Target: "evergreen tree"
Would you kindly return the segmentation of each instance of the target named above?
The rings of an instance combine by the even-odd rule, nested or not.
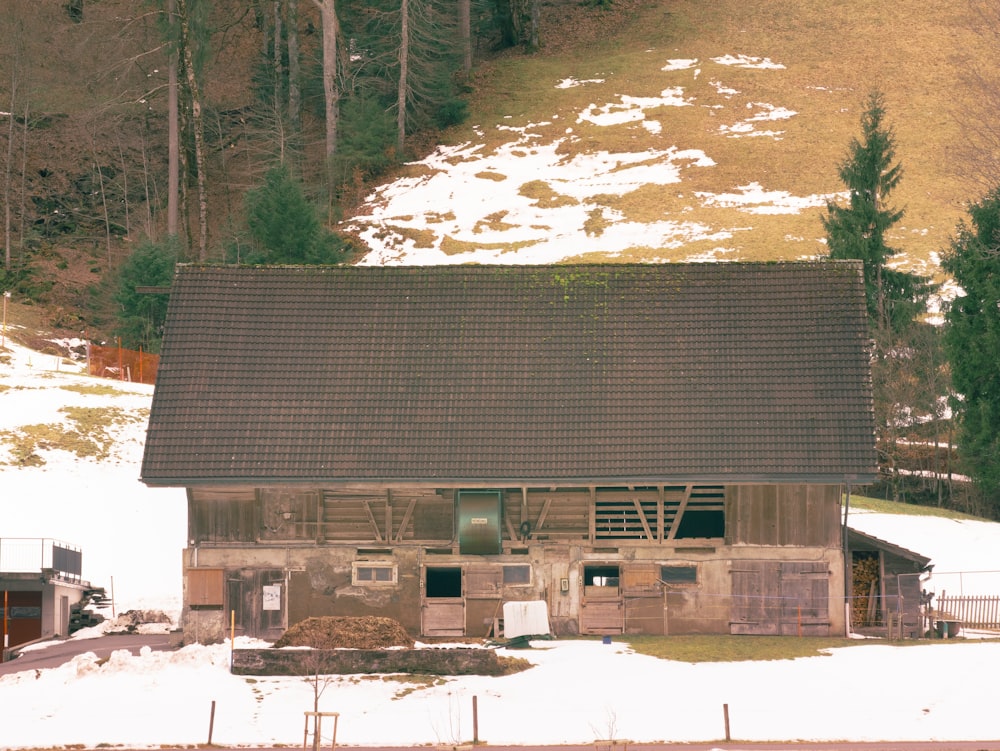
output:
[[[889,195],[902,179],[902,165],[895,162],[895,139],[892,129],[884,123],[885,115],[884,96],[875,90],[868,97],[867,108],[861,119],[862,139],[852,139],[848,155],[839,167],[839,176],[849,192],[849,204],[844,207],[828,201],[826,215],[823,219],[831,259],[857,259],[863,261],[868,312],[873,327],[884,326],[894,330],[904,329],[925,304],[928,290],[920,278],[912,274],[888,268],[887,260],[897,252],[886,243],[886,232],[904,216],[904,210],[891,208],[888,204]]]
[[[308,202],[298,181],[293,178],[286,167],[282,166],[269,171],[262,186],[249,192],[246,197],[247,222],[250,233],[257,245],[257,253],[240,259],[244,262],[287,264],[333,264],[341,260],[342,250],[339,239],[323,226],[317,208]]]
[[[969,208],[971,224],[962,222],[941,264],[965,293],[952,302],[946,314],[945,347],[951,365],[953,386],[958,395],[952,405],[959,427],[959,453],[995,514],[1000,510],[1000,372],[1000,186]]]
[[[178,254],[178,242],[175,236],[161,243],[147,242],[139,246],[118,270],[114,299],[118,307],[117,320],[114,333],[121,338],[123,346],[130,349],[141,349],[154,353],[159,351],[167,309],[168,295],[138,291],[138,287],[167,287],[171,285]]]
[[[913,412],[910,397],[919,384],[935,380],[929,362],[917,349],[916,316],[925,311],[930,285],[916,275],[886,267],[887,261],[898,252],[887,244],[886,233],[905,213],[888,205],[889,195],[902,179],[902,166],[895,162],[895,141],[892,129],[885,124],[885,109],[883,95],[876,90],[868,96],[866,109],[861,118],[862,136],[852,140],[848,154],[840,166],[839,175],[849,192],[849,204],[843,207],[828,201],[826,215],[823,219],[831,258],[862,260],[869,325],[874,346],[872,367],[874,406],[880,463],[889,475],[893,499],[901,500],[903,480],[900,470],[900,442]]]

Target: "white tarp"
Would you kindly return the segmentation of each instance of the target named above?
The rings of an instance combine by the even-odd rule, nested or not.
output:
[[[509,639],[521,636],[535,636],[548,635],[550,632],[546,602],[542,600],[534,601],[508,601],[503,604],[503,616],[504,622],[503,629],[504,637]]]

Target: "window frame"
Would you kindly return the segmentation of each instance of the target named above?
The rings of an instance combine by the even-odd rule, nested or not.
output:
[[[352,585],[364,587],[390,587],[398,584],[398,567],[396,561],[352,561]],[[372,572],[372,579],[363,579],[359,577],[359,571],[368,569]],[[378,579],[378,570],[388,570],[390,574],[389,579]]]

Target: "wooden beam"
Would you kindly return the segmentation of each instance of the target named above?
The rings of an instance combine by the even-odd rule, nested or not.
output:
[[[658,485],[658,498],[657,507],[656,534],[658,542],[662,544],[664,540],[664,514],[665,492],[663,485]]]
[[[682,498],[674,517],[668,537],[669,540],[674,540],[685,510],[692,492],[693,486],[689,484],[685,486],[685,490]]]
[[[416,502],[416,498],[411,498],[407,507],[406,511],[405,511],[395,538],[396,542],[401,542],[403,538],[405,531],[413,512]]]
[[[384,541],[380,530],[376,521],[369,502],[368,500],[363,500],[363,506],[365,511],[370,525],[375,535],[375,541],[380,542]]]
[[[385,537],[386,541],[392,540],[393,534],[393,520],[392,497],[392,489],[386,489],[385,494]]]
[[[551,498],[546,498],[535,525],[535,530],[541,530],[543,526],[551,504]]]
[[[640,521],[641,521],[646,538],[649,542],[653,539],[648,521],[638,497],[633,497],[633,503]]]
[[[520,541],[521,539],[519,535],[515,530],[508,514],[504,512],[504,517],[505,525],[507,529],[511,541]]]
[[[588,539],[591,545],[596,541],[596,488],[591,485],[589,489],[590,497],[588,508]]]

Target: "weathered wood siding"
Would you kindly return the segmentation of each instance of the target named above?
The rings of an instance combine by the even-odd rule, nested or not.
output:
[[[226,570],[226,606],[211,610],[186,601],[185,627],[225,637],[224,614],[237,608],[243,630],[273,633],[280,617],[288,625],[316,615],[382,615],[395,618],[414,634],[486,636],[506,601],[545,600],[555,633],[744,633],[805,634],[838,633],[843,626],[843,580],[838,486],[750,486],[511,488],[502,490],[499,551],[487,554],[462,552],[455,488],[194,488],[189,491],[191,546],[185,567]],[[281,614],[260,612],[261,589],[280,575],[285,579]],[[444,591],[430,596],[428,571],[451,577]]]
[[[841,546],[840,506],[841,486],[796,484],[798,485],[763,485],[729,486],[727,490],[726,512],[727,542],[734,544],[777,546],[796,546],[837,547]]]
[[[224,488],[194,488],[188,490],[188,538],[198,543],[232,543],[253,542],[257,540],[260,525],[256,500],[256,490],[252,487],[228,487]]]

